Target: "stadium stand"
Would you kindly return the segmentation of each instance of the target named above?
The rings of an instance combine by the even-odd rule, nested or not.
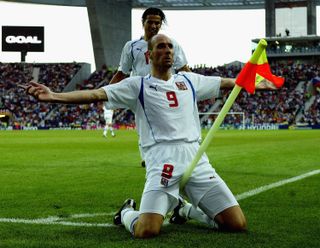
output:
[[[18,83],[23,85],[35,78],[39,79],[40,82],[44,82],[55,91],[59,91],[63,89],[74,75],[80,69],[80,65],[75,63],[67,64],[69,63],[61,64],[39,64],[17,63],[0,63],[0,93],[2,109],[10,113],[10,118],[5,118],[8,122],[2,122],[1,126],[8,126],[14,129],[19,129],[29,127],[46,128],[46,117],[54,107],[43,103],[39,103],[32,98],[24,94],[23,89],[19,88]]]
[[[30,97],[23,94],[16,84],[25,84],[34,78],[47,85],[56,91],[63,91],[80,69],[82,65],[75,63],[39,64],[17,63],[0,63],[0,108],[3,114],[1,120],[2,129],[9,126],[13,129],[25,129],[34,127],[38,129],[45,128],[74,128],[89,129],[102,128],[103,124],[102,108],[99,104],[81,105],[50,105],[36,102]],[[309,92],[307,85],[317,74],[320,69],[319,64],[308,64],[290,62],[286,63],[274,63],[270,66],[274,74],[285,77],[285,85],[278,91],[258,91],[253,96],[242,90],[230,111],[235,112],[243,112],[245,116],[245,124],[248,129],[254,125],[268,125],[273,124],[287,127],[295,125],[308,125],[320,127],[320,113],[319,108],[320,98],[317,90],[315,96]],[[95,71],[86,79],[75,85],[73,89],[85,89],[96,88],[109,83],[114,71],[104,66],[99,70]],[[238,65],[226,65],[213,68],[201,66],[191,70],[206,75],[212,75],[226,77],[236,77],[242,67]],[[223,91],[220,99],[214,99],[198,102],[199,113],[212,112],[219,112],[230,91]],[[115,128],[134,128],[134,114],[128,110],[116,110],[114,116]],[[242,117],[238,115],[227,115],[223,125],[228,128],[242,127]],[[207,115],[207,118],[201,118],[203,127],[210,126],[215,117]]]
[[[320,123],[320,95],[316,95],[314,101],[307,111],[305,108],[303,111],[302,118],[301,116],[300,122],[301,124],[314,125],[319,125]]]
[[[271,67],[275,74],[285,77],[286,81],[284,86],[280,90],[274,91],[261,91],[257,92],[253,95],[250,95],[244,91],[241,92],[238,98],[230,111],[244,112],[246,117],[247,117],[245,125],[256,124],[285,124],[292,125],[296,124],[296,117],[303,109],[307,100],[310,98],[306,90],[306,84],[318,69],[316,65],[304,64],[296,64],[291,62],[287,64],[273,64]],[[227,124],[237,123],[239,121],[228,115],[226,119]]]

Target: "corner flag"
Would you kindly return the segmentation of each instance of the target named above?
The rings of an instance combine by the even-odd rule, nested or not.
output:
[[[257,77],[263,77],[267,79],[273,83],[277,87],[281,87],[285,79],[274,76],[271,72],[267,60],[265,50],[267,46],[267,42],[261,38],[256,49],[252,55],[249,61],[241,71],[237,79],[236,80],[236,84],[233,89],[221,110],[219,114],[214,122],[207,135],[201,144],[194,158],[184,173],[180,182],[180,189],[185,188],[184,187],[201,157],[206,150],[213,138],[214,134],[219,128],[229,110],[243,87],[250,93],[254,93],[255,86]],[[258,80],[257,85],[260,81],[262,80]]]
[[[265,48],[265,46],[258,58],[254,58],[252,57],[245,65],[239,74],[235,82],[238,86],[245,88],[245,90],[249,93],[253,94],[255,90],[255,85],[260,82],[262,78],[264,78],[268,80],[274,84],[277,88],[279,88],[283,85],[284,81],[284,78],[273,75],[270,68],[267,58]],[[262,42],[266,42],[267,41],[261,40]]]

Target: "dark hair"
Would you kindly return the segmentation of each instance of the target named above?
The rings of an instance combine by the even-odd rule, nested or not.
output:
[[[160,16],[162,22],[165,23],[166,21],[166,17],[162,10],[158,8],[155,8],[151,7],[147,9],[146,9],[143,14],[142,17],[142,23],[144,23],[148,15],[156,15]]]

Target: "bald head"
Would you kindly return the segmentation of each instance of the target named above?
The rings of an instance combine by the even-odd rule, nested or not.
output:
[[[167,36],[163,34],[158,34],[154,36],[148,41],[148,50],[151,52],[153,49],[155,44],[161,42],[161,41],[165,41],[170,43],[172,45],[171,39]]]

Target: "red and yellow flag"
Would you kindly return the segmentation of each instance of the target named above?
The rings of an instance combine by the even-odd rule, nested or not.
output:
[[[264,78],[271,82],[278,88],[282,86],[284,82],[284,78],[273,75],[270,68],[267,58],[265,48],[264,48],[261,54],[256,63],[253,62],[255,61],[248,61],[243,68],[236,79],[235,83],[239,86],[245,88],[245,90],[249,93],[253,94],[255,90],[255,86],[257,82],[258,83]]]

